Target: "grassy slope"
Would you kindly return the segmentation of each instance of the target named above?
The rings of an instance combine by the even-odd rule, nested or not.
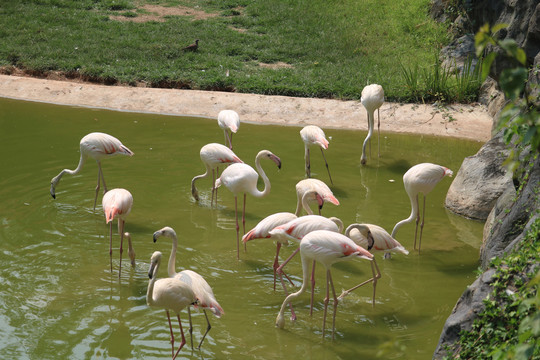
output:
[[[329,2],[321,0],[209,0],[174,1],[82,0],[76,2],[65,0],[40,0],[16,1],[0,0],[0,66],[10,65],[40,71],[57,70],[100,80],[118,81],[131,84],[142,81],[158,86],[233,90],[247,92],[316,97],[358,98],[364,85],[374,82],[383,85],[388,99],[403,99],[406,95],[405,85],[401,76],[400,63],[428,68],[432,64],[435,50],[446,40],[444,27],[431,21],[428,16],[428,0],[395,1],[391,0],[345,0]],[[218,15],[204,20],[194,20],[177,16],[168,17],[166,22],[135,23],[108,20],[110,14],[134,16],[142,12],[134,7],[143,3],[197,7]],[[185,53],[180,49],[197,38],[201,40],[199,53]],[[287,63],[293,67],[276,69],[262,68],[258,63]]]

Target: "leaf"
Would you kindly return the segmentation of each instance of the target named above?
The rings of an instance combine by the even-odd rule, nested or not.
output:
[[[525,65],[526,59],[526,55],[524,51],[520,48],[515,40],[511,39],[504,39],[499,42],[499,45],[506,51],[509,56],[514,58],[519,61],[522,65]]]
[[[500,80],[499,80],[501,88],[504,92],[506,96],[512,100],[517,99],[522,91],[524,89],[528,74],[526,69],[522,67],[517,67],[519,68],[506,69],[501,72]]]
[[[493,53],[490,53],[483,59],[481,68],[482,74],[481,73],[482,81],[483,83],[489,74],[491,66],[494,60],[495,60],[496,54],[496,53],[491,52]]]
[[[533,125],[534,126],[530,126],[523,138],[522,143],[525,145],[529,144],[532,138],[536,135],[537,131],[537,127]]]
[[[492,34],[494,35],[501,30],[507,28],[508,26],[509,25],[505,23],[501,23],[493,26],[491,30]]]

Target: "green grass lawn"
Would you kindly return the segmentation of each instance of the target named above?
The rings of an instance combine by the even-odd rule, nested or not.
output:
[[[402,101],[413,99],[410,88],[403,75],[403,68],[419,68],[428,72],[434,67],[437,51],[448,41],[445,26],[434,22],[428,16],[428,0],[345,0],[337,1],[315,0],[145,0],[30,0],[22,1],[0,0],[0,64],[7,72],[13,66],[38,74],[49,71],[60,71],[72,76],[107,83],[136,84],[143,81],[149,86],[234,91],[250,93],[349,99],[359,99],[362,88],[369,83],[382,84],[387,100]],[[167,15],[140,22],[153,11],[143,9],[143,5],[170,7],[182,6],[206,13],[208,17]],[[194,53],[181,51],[196,39],[200,39],[199,50]]]

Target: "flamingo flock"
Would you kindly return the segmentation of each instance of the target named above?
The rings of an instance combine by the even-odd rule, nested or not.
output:
[[[285,211],[268,215],[246,233],[246,198],[248,194],[256,198],[268,196],[271,190],[271,182],[262,166],[263,160],[271,160],[280,170],[282,162],[280,157],[268,150],[261,150],[255,157],[255,170],[233,152],[232,135],[238,131],[240,124],[239,115],[232,110],[222,110],[218,116],[218,125],[224,132],[225,144],[211,143],[200,147],[200,158],[207,170],[202,174],[194,176],[191,182],[191,194],[197,205],[201,202],[195,181],[212,176],[210,208],[214,211],[213,203],[217,204],[217,189],[222,186],[231,192],[234,197],[236,240],[236,257],[240,260],[240,238],[246,247],[247,242],[257,239],[270,239],[276,241],[276,250],[272,266],[274,274],[274,292],[278,276],[285,294],[285,298],[278,313],[275,324],[278,328],[285,328],[284,311],[289,306],[292,320],[297,319],[292,304],[310,285],[311,291],[310,316],[314,310],[315,264],[320,263],[326,270],[326,294],[324,301],[322,336],[325,337],[328,306],[332,300],[332,340],[335,336],[335,325],[338,303],[352,291],[371,282],[373,286],[372,305],[376,304],[375,289],[381,274],[372,251],[382,251],[385,259],[390,259],[392,253],[410,254],[396,238],[399,227],[416,220],[414,249],[418,238],[418,253],[420,249],[424,223],[426,195],[446,176],[452,176],[452,171],[446,167],[429,163],[421,163],[410,168],[403,176],[403,183],[410,200],[412,210],[409,217],[396,223],[391,234],[376,224],[354,223],[344,229],[343,221],[335,217],[325,217],[321,215],[323,205],[328,202],[336,206],[341,204],[328,185],[319,179],[311,178],[310,147],[316,146],[320,147],[331,185],[333,182],[324,152],[329,143],[322,129],[313,125],[306,126],[300,132],[305,149],[305,178],[296,184],[297,205],[294,213]],[[146,301],[149,306],[164,309],[168,317],[172,359],[176,358],[186,342],[180,314],[185,308],[188,312],[190,340],[193,349],[193,330],[190,307],[202,308],[206,321],[206,329],[198,345],[199,350],[211,327],[206,309],[219,318],[225,313],[216,298],[209,283],[198,273],[188,269],[176,273],[176,256],[179,240],[174,228],[166,226],[152,234],[154,243],[161,237],[170,238],[172,245],[168,266],[168,277],[158,278],[158,272],[163,254],[157,250],[151,255]],[[111,273],[113,269],[112,260],[113,244],[113,220],[117,218],[120,241],[120,263],[118,273],[120,279],[124,237],[128,242],[128,253],[132,266],[135,267],[135,254],[130,233],[125,231],[126,218],[132,210],[133,196],[128,190],[121,188],[107,190],[100,160],[117,155],[133,156],[133,152],[112,135],[96,132],[84,136],[80,142],[80,159],[76,170],[64,169],[51,180],[50,195],[56,199],[56,188],[64,174],[78,175],[88,157],[95,159],[98,165],[98,176],[94,202],[94,211],[101,182],[104,190],[102,204],[106,224],[109,224],[109,249]],[[331,272],[332,265],[339,261],[367,260],[370,264],[372,276],[337,296]],[[365,149],[373,132],[374,122],[374,112],[380,108],[384,100],[384,93],[381,85],[367,85],[362,94],[362,102],[368,113],[369,131],[362,148],[361,164],[365,165],[367,157]],[[289,294],[284,278],[294,287],[294,281],[282,270],[299,252],[302,269],[302,282],[299,290]],[[179,325],[181,341],[177,349],[170,316],[170,311],[175,312]],[[280,263],[280,249],[290,242],[297,244],[296,250],[286,259]],[[241,217],[242,233],[240,232],[238,200],[243,200]],[[421,221],[418,196],[424,194]],[[265,186],[260,191],[257,183],[260,177]],[[318,214],[314,214],[311,206],[317,206]],[[224,168],[219,175],[219,166]]]

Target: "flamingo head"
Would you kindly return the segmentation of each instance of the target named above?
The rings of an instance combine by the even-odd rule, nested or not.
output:
[[[167,226],[153,233],[153,241],[156,242],[159,237],[164,236],[171,238],[176,238],[176,232],[172,228]]]
[[[371,250],[373,248],[374,244],[374,239],[372,234],[368,226],[364,224],[350,224],[345,231],[345,235],[350,238],[350,232],[354,229],[358,230],[367,243],[367,250]],[[365,247],[365,242],[363,244]],[[354,242],[358,244],[356,241]]]
[[[453,171],[445,167],[443,167],[444,171],[444,173],[443,177],[446,176],[452,177],[453,173]]]
[[[55,191],[55,189],[57,185],[60,180],[60,176],[55,176],[51,181],[50,193],[54,200],[56,198]]]
[[[157,251],[153,253],[151,257],[151,261],[150,268],[148,274],[149,278],[152,279],[154,275],[154,272],[156,267],[160,262],[162,257],[162,253],[158,251]]]
[[[278,169],[281,169],[281,161],[279,157],[270,152],[269,151],[267,155],[269,159],[276,163]]]

